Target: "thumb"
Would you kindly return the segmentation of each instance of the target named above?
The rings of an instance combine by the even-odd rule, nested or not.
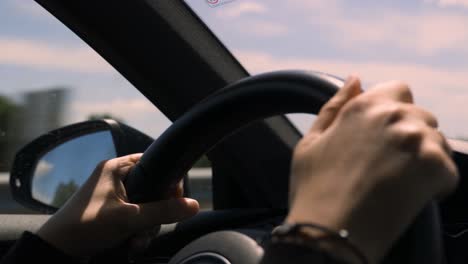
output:
[[[355,76],[349,76],[344,85],[321,109],[310,131],[311,134],[320,134],[329,127],[343,106],[349,101],[353,98],[362,93],[361,84],[359,78]]]
[[[196,200],[187,198],[176,198],[174,199],[164,200],[160,201],[135,205],[138,209],[136,214],[129,219],[130,228],[135,231],[150,229],[157,225],[164,224],[175,223],[193,216],[199,212],[199,205]]]

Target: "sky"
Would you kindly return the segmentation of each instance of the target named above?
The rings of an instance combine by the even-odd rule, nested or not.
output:
[[[166,118],[124,78],[93,50],[59,21],[32,0],[0,0],[0,95],[6,95],[20,102],[23,94],[32,91],[48,89],[55,87],[63,87],[68,90],[67,109],[63,125],[85,120],[90,114],[103,113],[110,113],[151,136],[156,137],[171,124]]]
[[[438,118],[442,130],[450,137],[468,137],[468,112],[465,108],[468,102],[468,0],[384,0],[380,1],[362,0],[347,1],[343,0],[186,0],[186,1],[240,61],[251,74],[283,69],[301,69],[322,71],[345,77],[350,74],[358,74],[367,88],[378,82],[396,79],[408,82],[413,90],[416,103],[434,112]],[[98,55],[56,19],[31,0],[1,0],[0,5],[0,94],[5,94],[13,98],[21,98],[21,93],[59,86],[71,90],[65,124],[84,120],[90,113],[111,113],[156,138],[170,123],[127,81]],[[310,126],[310,116],[300,115],[294,117],[296,124],[304,130]],[[215,6],[209,4],[217,1],[221,2]]]
[[[449,136],[454,137],[468,136],[468,112],[465,108],[468,102],[468,0],[383,0],[379,1],[363,0],[346,1],[342,0],[235,0],[212,8],[203,1],[187,0],[190,4],[247,69],[251,74],[284,69],[301,69],[322,71],[345,77],[351,74],[359,75],[367,88],[378,82],[396,79],[406,81],[412,89],[417,104],[429,109],[438,117],[441,129]],[[296,124],[304,130],[310,127],[310,120],[301,116],[296,119]]]

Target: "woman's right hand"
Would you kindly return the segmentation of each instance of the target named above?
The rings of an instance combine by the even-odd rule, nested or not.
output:
[[[372,263],[378,263],[394,242],[429,200],[453,190],[458,182],[458,171],[451,157],[451,151],[445,139],[437,129],[437,121],[432,114],[414,105],[412,95],[406,84],[394,81],[380,84],[366,92],[362,92],[359,80],[355,77],[350,77],[344,86],[321,110],[311,130],[296,146],[292,163],[290,197],[291,209],[287,219],[289,223],[302,222],[311,222],[320,224],[336,230],[347,229],[352,237],[352,243],[362,250]]]

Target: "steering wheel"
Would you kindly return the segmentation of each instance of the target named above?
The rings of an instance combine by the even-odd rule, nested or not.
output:
[[[164,199],[170,189],[183,179],[186,173],[201,156],[212,148],[220,141],[244,126],[254,121],[277,115],[289,113],[307,113],[316,114],[325,102],[334,95],[342,84],[341,80],[330,75],[315,72],[281,71],[249,77],[232,84],[210,96],[195,106],[176,121],[146,150],[141,159],[124,182],[130,202],[146,202]],[[430,263],[437,264],[443,262],[443,254],[441,238],[441,227],[437,207],[432,201],[421,213],[387,256],[384,262],[393,263]],[[173,263],[197,263],[196,255],[203,251],[203,245],[211,245],[216,247],[221,236],[210,235],[216,237],[211,240],[205,237],[200,238],[203,242],[192,241],[202,246],[189,245],[187,250],[181,250]],[[261,251],[255,250],[248,254],[253,260],[255,256],[261,255]],[[209,252],[226,252],[225,245],[222,249],[210,248]],[[235,264],[234,257],[228,258],[229,253],[225,253],[222,257]],[[238,242],[245,245],[253,244],[254,240],[243,243],[241,238]],[[244,263],[252,263],[256,262],[243,259]],[[242,255],[241,251],[234,255]],[[244,245],[240,250],[246,250]]]

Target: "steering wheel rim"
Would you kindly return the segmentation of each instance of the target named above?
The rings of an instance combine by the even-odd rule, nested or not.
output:
[[[272,116],[289,113],[307,113],[316,114],[325,102],[334,95],[340,86],[339,79],[330,75],[314,72],[292,71],[281,71],[249,77],[232,84],[210,96],[194,107],[175,122],[146,150],[141,159],[124,182],[130,202],[149,202],[166,198],[167,191],[173,188],[200,157],[207,152],[223,139],[249,123]],[[433,201],[422,212],[395,246],[385,260],[389,263],[442,263],[443,257],[440,226],[437,207]],[[150,177],[157,173],[158,177]]]

